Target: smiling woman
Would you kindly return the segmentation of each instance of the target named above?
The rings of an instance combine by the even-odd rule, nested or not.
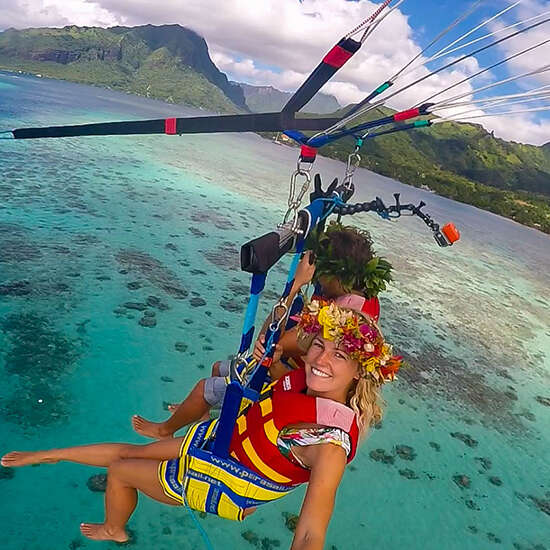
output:
[[[232,460],[219,460],[205,471],[201,470],[200,455],[188,455],[190,449],[207,441],[218,420],[200,422],[191,427],[185,437],[165,440],[144,446],[109,443],[31,452],[12,452],[3,456],[1,463],[6,467],[67,461],[109,468],[104,522],[99,524],[81,523],[81,531],[87,538],[122,542],[129,540],[125,526],[137,503],[138,490],[160,502],[173,505],[187,505],[197,510],[212,512],[210,488],[215,487],[221,494],[215,513],[228,519],[241,520],[253,512],[257,505],[280,498],[302,483],[308,486],[292,544],[292,550],[321,549],[334,505],[335,495],[346,466],[355,456],[360,437],[381,418],[378,392],[384,381],[392,380],[400,364],[400,358],[394,357],[375,322],[364,314],[338,306],[334,302],[312,301],[299,319],[299,331],[310,342],[303,367],[264,387],[259,401],[247,408],[238,418],[229,449]]]

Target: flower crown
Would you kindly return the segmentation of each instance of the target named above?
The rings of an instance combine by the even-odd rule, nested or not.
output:
[[[362,369],[364,377],[371,377],[380,383],[393,380],[402,363],[402,357],[393,355],[391,345],[386,342],[379,328],[373,319],[349,309],[342,308],[327,300],[319,299],[306,304],[302,313],[297,318],[301,334],[309,336],[321,333],[323,338],[336,342],[352,358],[358,361]]]

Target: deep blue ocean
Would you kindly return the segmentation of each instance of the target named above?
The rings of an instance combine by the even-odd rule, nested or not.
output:
[[[212,361],[225,358],[238,347],[249,277],[237,268],[240,244],[274,227],[284,214],[290,174],[294,170],[298,151],[252,135],[94,137],[0,142],[0,453],[106,441],[147,442],[132,431],[129,419],[134,412],[159,421],[166,416],[165,403],[181,400],[198,379],[208,375]],[[349,221],[372,232],[378,253],[395,264],[395,282],[382,299],[382,328],[409,364],[396,383],[385,389],[386,413],[381,429],[373,430],[345,475],[327,537],[326,549],[427,550],[492,549],[541,550],[550,548],[550,237],[484,211],[360,170],[356,176],[357,201],[402,192],[402,202],[426,201],[426,209],[438,222],[454,221],[463,234],[461,242],[449,249],[439,249],[419,219],[406,218],[394,223],[363,214]],[[103,494],[88,490],[87,479],[101,470],[70,463],[0,471],[0,531],[3,550],[54,550],[84,548],[116,548],[115,543],[94,543],[79,536],[79,522],[103,520]],[[0,72],[0,131],[18,127],[150,118],[195,113],[179,107],[103,89]],[[199,519],[216,548],[289,548],[292,537],[284,518],[298,512],[304,491],[300,490],[239,524],[212,517]],[[130,524],[135,550],[204,549],[203,541],[185,510],[166,507],[142,497]],[[283,283],[288,258],[270,276],[260,315],[265,315]],[[315,166],[326,182],[344,174],[343,164],[320,157]],[[155,327],[141,326],[142,313],[127,303],[145,303]]]

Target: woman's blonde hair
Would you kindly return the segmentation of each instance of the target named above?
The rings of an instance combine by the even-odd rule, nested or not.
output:
[[[369,377],[360,377],[348,393],[348,403],[355,413],[361,439],[365,437],[369,428],[376,425],[382,420],[384,403],[381,396],[381,385],[376,381]]]

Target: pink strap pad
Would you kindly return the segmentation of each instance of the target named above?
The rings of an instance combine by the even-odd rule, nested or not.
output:
[[[329,399],[316,397],[317,424],[332,427],[336,427],[341,429],[348,433],[352,430],[351,429],[355,415],[354,411],[345,405]]]

